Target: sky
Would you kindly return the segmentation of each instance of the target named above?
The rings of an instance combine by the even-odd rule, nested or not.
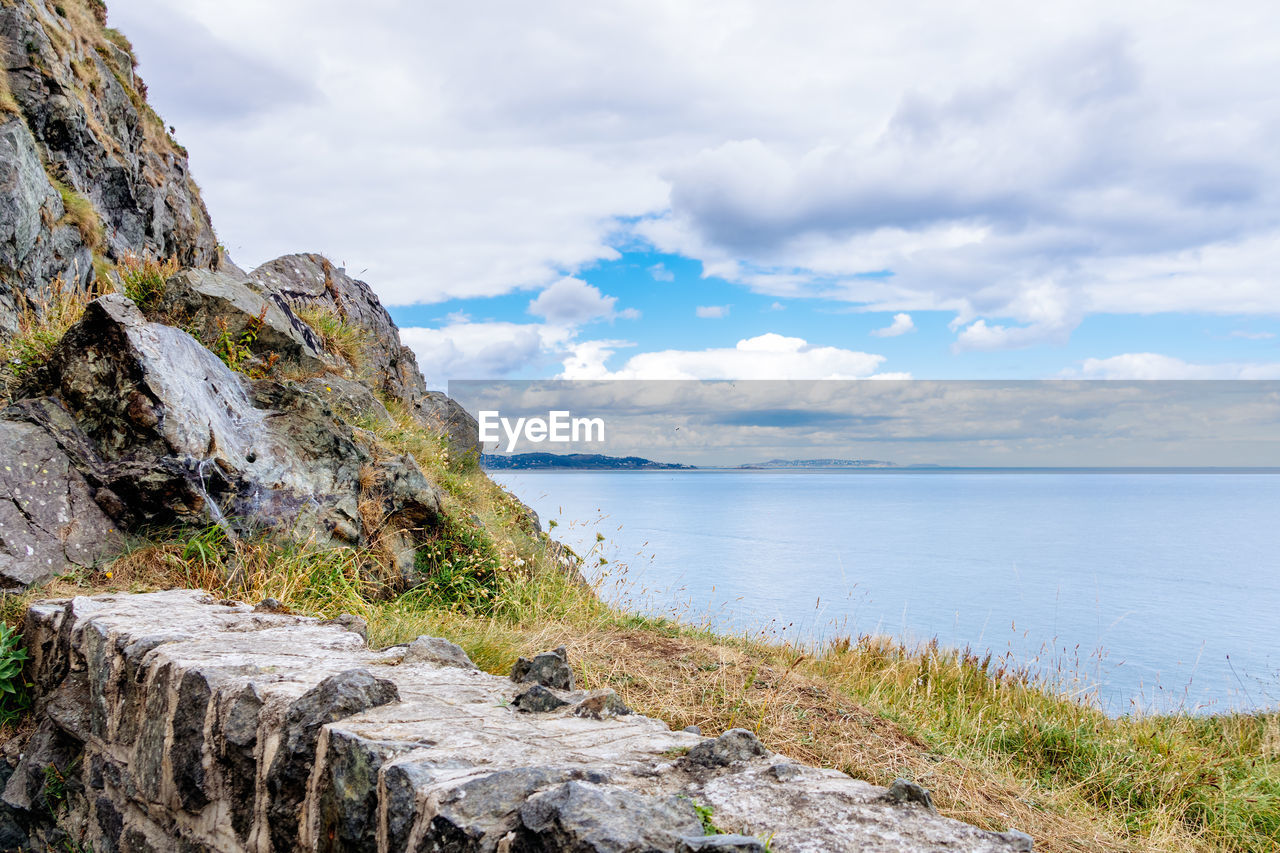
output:
[[[151,101],[186,147],[221,241],[245,269],[290,252],[320,251],[372,286],[398,323],[432,388],[457,379],[589,378],[1280,379],[1280,89],[1280,17],[1264,2],[862,2],[418,2],[303,0],[110,0],[110,22],[133,40]]]

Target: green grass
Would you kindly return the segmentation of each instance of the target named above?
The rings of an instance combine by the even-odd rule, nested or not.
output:
[[[60,194],[65,210],[63,220],[72,225],[78,230],[85,245],[94,251],[105,243],[105,234],[99,214],[90,200],[59,180],[51,177],[51,182]]]

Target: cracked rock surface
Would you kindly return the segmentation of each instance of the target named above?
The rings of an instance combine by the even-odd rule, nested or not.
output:
[[[78,842],[95,850],[288,851],[604,851],[762,850],[767,838],[773,851],[1011,851],[1028,849],[1026,836],[993,833],[935,815],[919,801],[894,801],[882,787],[784,760],[738,729],[711,740],[636,714],[576,715],[571,704],[538,713],[517,711],[512,701],[531,686],[422,654],[409,654],[404,646],[374,652],[343,626],[214,600],[202,592],[175,591],[42,602],[31,607],[25,630],[32,656],[38,726],[7,773],[0,830],[25,829],[32,845],[50,838],[38,819],[45,766],[55,766],[68,780],[69,826],[80,827]],[[705,836],[700,813],[709,808],[722,835]]]
[[[87,567],[120,546],[113,522],[96,506],[84,477],[71,465],[67,456],[45,432],[29,424],[0,420],[0,589],[19,589],[42,582],[79,567]]]

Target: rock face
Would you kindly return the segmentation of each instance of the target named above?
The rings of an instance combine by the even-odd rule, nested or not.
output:
[[[160,120],[145,103],[145,87],[135,74],[127,41],[105,27],[105,12],[100,3],[69,0],[58,5],[26,2],[0,4],[0,59],[5,79],[0,100],[0,334],[14,330],[20,296],[34,294],[57,275],[71,283],[87,284],[95,278],[94,257],[113,259],[127,252],[177,258],[184,266],[210,267],[219,264],[217,242],[199,192],[188,171],[186,151],[170,138]]]
[[[935,815],[924,804],[843,775],[783,761],[739,729],[710,741],[638,715],[576,716],[573,703],[543,712],[521,712],[510,705],[527,687],[401,646],[376,653],[343,627],[213,600],[200,592],[175,591],[46,602],[31,607],[26,624],[39,724],[19,751],[11,748],[0,833],[33,850],[50,841],[49,811],[80,836],[61,839],[93,850],[292,851],[643,851],[762,850],[768,837],[773,851],[1029,851],[1030,839],[1017,833],[995,834]],[[705,836],[699,810],[710,810],[723,835]],[[64,779],[56,799],[45,781],[50,777]]]
[[[419,420],[447,437],[453,451],[458,454],[479,453],[477,422],[458,404],[444,394],[428,391],[412,350],[401,344],[397,326],[368,285],[351,277],[322,256],[314,254],[295,254],[280,257],[257,268],[251,275],[261,286],[297,310],[317,309],[334,313],[367,333],[365,348],[370,367],[381,390],[409,406]]]
[[[0,589],[19,589],[46,581],[72,567],[88,567],[120,546],[120,539],[111,520],[98,508],[84,479],[49,435],[30,424],[0,420]]]
[[[433,525],[441,513],[440,494],[409,456],[377,461],[355,441],[354,432],[335,417],[322,398],[300,386],[246,379],[181,329],[147,321],[128,298],[112,294],[91,303],[54,352],[48,364],[31,381],[32,392],[7,412],[7,418],[38,426],[83,473],[100,507],[117,523],[127,528],[176,522],[276,528],[303,536],[316,533],[354,544],[368,538],[358,507],[361,500],[377,500],[396,527],[418,529]],[[405,574],[413,570],[413,538],[403,540]]]

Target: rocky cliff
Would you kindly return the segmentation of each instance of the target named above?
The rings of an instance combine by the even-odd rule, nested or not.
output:
[[[145,102],[145,86],[134,70],[136,62],[126,37],[106,26],[106,11],[100,0],[63,0],[57,3],[6,0],[0,7],[0,242],[0,331],[15,331],[21,296],[33,296],[56,276],[81,288],[92,284],[106,264],[130,252],[175,258],[185,266],[216,266],[219,260],[217,241],[197,187],[188,172],[186,151],[170,137],[162,121]]]
[[[413,583],[416,544],[443,522],[439,491],[412,457],[379,446],[369,428],[392,421],[388,405],[412,418],[459,458],[476,450],[474,421],[446,396],[428,392],[413,354],[371,288],[317,255],[289,255],[246,274],[221,255],[182,150],[147,104],[126,38],[106,26],[105,9],[91,0],[55,3],[6,0],[0,8],[0,220],[0,373],[8,408],[0,417],[0,448],[7,450],[0,478],[0,587],[21,588],[101,559],[119,547],[120,536],[174,523],[222,525],[230,535],[268,528],[322,543],[382,546],[400,583]]]

